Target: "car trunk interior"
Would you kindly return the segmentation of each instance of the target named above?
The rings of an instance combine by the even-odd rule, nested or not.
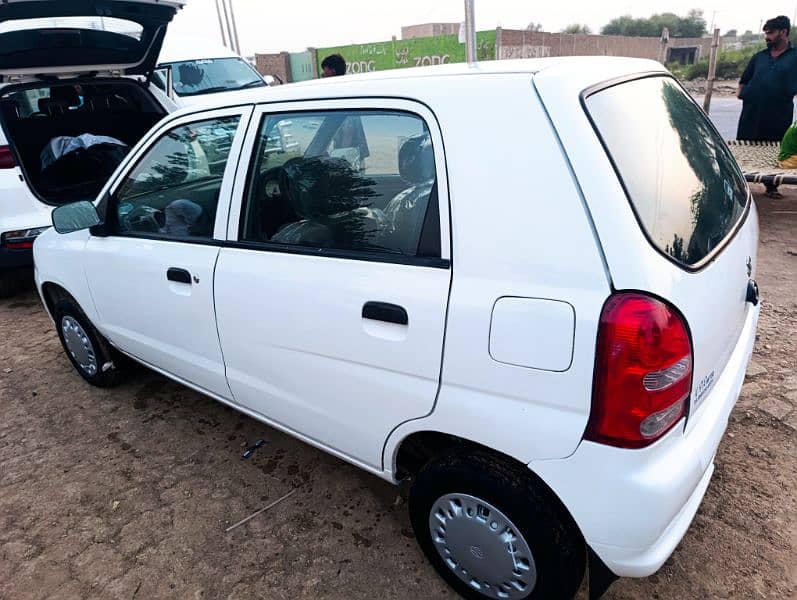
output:
[[[0,112],[7,137],[14,148],[32,190],[44,201],[51,204],[60,204],[95,197],[129,149],[141,139],[147,131],[165,115],[165,111],[139,82],[129,79],[101,80],[91,79],[64,83],[19,87],[5,92],[0,99]],[[92,139],[92,145],[53,156],[50,147],[65,147],[64,141],[51,145],[51,141],[62,136],[75,137],[84,135],[113,137],[114,142]]]

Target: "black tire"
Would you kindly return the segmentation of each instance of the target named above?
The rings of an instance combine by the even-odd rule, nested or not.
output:
[[[63,348],[66,354],[76,371],[90,384],[99,387],[112,387],[121,382],[123,375],[124,359],[95,328],[87,317],[76,303],[69,299],[61,299],[56,304],[53,311],[56,329]],[[89,351],[94,357],[94,368],[88,368],[80,363],[68,346],[65,336],[65,328],[70,322],[78,324],[85,335]]]
[[[420,471],[410,491],[409,500],[410,519],[419,544],[429,560],[445,581],[464,598],[479,600],[497,597],[477,590],[460,579],[444,561],[435,546],[429,526],[430,511],[438,499],[448,494],[466,494],[487,502],[504,514],[517,528],[531,550],[536,570],[536,582],[525,596],[512,596],[530,600],[545,599],[570,599],[576,594],[584,576],[586,565],[586,546],[574,522],[550,491],[527,470],[486,452],[476,452],[446,455],[430,463]]]

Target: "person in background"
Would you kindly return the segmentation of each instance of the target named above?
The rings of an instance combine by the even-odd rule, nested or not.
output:
[[[344,58],[339,54],[332,54],[323,59],[321,64],[322,70],[322,77],[328,77],[346,75],[346,63]]]
[[[778,164],[783,169],[792,169],[797,170],[797,121],[786,131],[780,145],[780,151],[778,157]]]
[[[737,95],[743,102],[743,106],[739,121],[737,135],[737,140],[766,141],[780,141],[793,121],[793,99],[797,90],[797,52],[789,42],[790,20],[785,16],[779,16],[767,21],[763,27],[767,48],[753,56],[740,79],[740,83]]]

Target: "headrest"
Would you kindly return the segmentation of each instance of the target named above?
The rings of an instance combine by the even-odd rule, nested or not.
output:
[[[48,98],[40,98],[38,101],[38,108],[41,113],[51,114],[54,108],[58,108],[57,112],[62,112],[61,108],[61,104]]]
[[[92,110],[97,111],[105,111],[110,110],[111,106],[110,99],[108,96],[99,96],[90,99],[89,104]]]
[[[193,201],[186,199],[178,199],[167,205],[164,210],[165,220],[165,225],[161,231],[163,233],[179,236],[186,237],[197,234],[196,226],[201,225],[200,220],[203,216],[204,211],[202,207]]]
[[[433,150],[430,136],[426,133],[406,139],[399,151],[399,175],[406,181],[413,183],[421,183],[435,179],[435,168]]]

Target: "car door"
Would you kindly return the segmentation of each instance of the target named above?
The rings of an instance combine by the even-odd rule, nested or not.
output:
[[[276,425],[368,469],[382,470],[382,447],[391,430],[402,422],[431,413],[440,377],[447,302],[451,278],[447,186],[441,137],[434,115],[425,107],[409,101],[372,100],[294,103],[256,109],[244,151],[250,172],[236,180],[227,244],[221,251],[216,272],[217,321],[230,387],[238,402]]]
[[[215,322],[213,291],[213,276],[221,241],[225,239],[230,197],[236,164],[252,108],[247,107],[213,111],[187,116],[163,126],[128,164],[112,186],[105,205],[104,235],[91,235],[86,247],[86,275],[99,317],[99,327],[113,344],[134,357],[215,395],[230,399]]]

